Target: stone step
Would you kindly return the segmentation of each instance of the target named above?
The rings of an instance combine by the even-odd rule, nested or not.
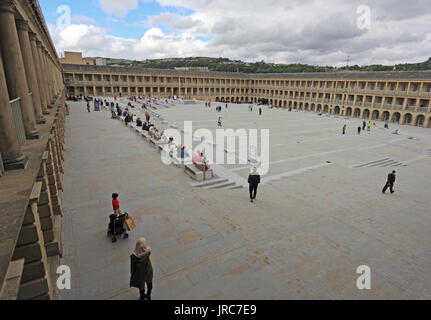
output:
[[[236,185],[227,189],[231,190],[241,189],[244,187],[241,185]]]
[[[225,179],[221,178],[219,179],[215,179],[207,181],[200,183],[194,184],[191,186],[196,187],[206,187],[215,185],[220,183],[224,183],[229,181],[229,179]]]
[[[231,187],[235,186],[237,184],[233,181],[229,180],[229,181],[222,183],[217,184],[212,186],[207,187],[204,189],[219,189]]]

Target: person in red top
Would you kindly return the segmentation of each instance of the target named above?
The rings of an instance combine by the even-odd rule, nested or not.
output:
[[[114,214],[118,216],[119,215],[121,214],[119,202],[118,197],[120,196],[116,193],[115,192],[112,196],[113,199],[112,202],[114,213]]]

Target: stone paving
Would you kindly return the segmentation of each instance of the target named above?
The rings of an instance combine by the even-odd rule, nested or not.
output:
[[[72,268],[72,290],[62,292],[62,299],[138,299],[137,290],[129,288],[129,256],[138,238],[144,235],[153,249],[152,260],[155,273],[153,299],[431,299],[431,227],[429,182],[431,177],[431,130],[391,124],[388,131],[380,121],[370,133],[356,134],[361,120],[265,108],[260,118],[256,107],[251,113],[245,105],[230,104],[222,113],[225,128],[270,128],[270,171],[263,179],[256,204],[249,203],[248,189],[206,189],[193,187],[194,182],[180,168],[162,165],[159,153],[140,137],[119,121],[111,120],[108,111],[86,113],[85,103],[71,103],[71,112],[67,125],[63,206],[64,210],[63,229],[64,255],[62,262]],[[218,113],[199,104],[177,104],[173,107],[153,110],[164,119],[155,121],[158,128],[167,128],[172,125],[182,129],[184,120],[193,121],[193,129],[207,128],[215,132]],[[133,216],[137,226],[128,239],[112,244],[106,236],[108,217],[112,210],[110,195],[118,191],[122,209]],[[240,186],[246,186],[250,165],[215,165],[217,175],[233,180]],[[372,290],[358,291],[356,268],[366,264],[371,268]],[[396,194],[383,195],[381,191],[388,173],[397,169]],[[344,123],[348,126],[346,136],[340,133]],[[398,128],[400,135],[392,134]]]

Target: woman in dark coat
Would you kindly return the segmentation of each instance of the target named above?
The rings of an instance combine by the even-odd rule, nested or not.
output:
[[[151,248],[147,244],[145,238],[140,238],[137,242],[135,251],[131,254],[131,271],[130,286],[139,289],[140,293],[140,300],[151,300],[152,287],[153,275],[153,270],[150,258],[151,252]],[[145,293],[145,283],[147,286],[147,293]]]

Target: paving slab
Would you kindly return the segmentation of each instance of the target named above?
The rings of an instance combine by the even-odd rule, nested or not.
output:
[[[316,114],[264,108],[263,116],[259,117],[257,108],[250,112],[247,105],[232,104],[220,114],[198,102],[194,104],[180,103],[156,110],[164,122],[155,119],[156,126],[163,131],[173,125],[182,130],[185,121],[193,121],[193,129],[208,128],[215,136],[218,116],[223,116],[224,128],[241,129],[270,129],[270,171],[263,177],[256,203],[249,203],[248,189],[200,189],[181,169],[160,163],[160,154],[145,141],[119,121],[111,120],[108,111],[87,113],[84,104],[71,102],[71,115],[67,123],[63,204],[64,208],[63,230],[64,254],[62,262],[72,268],[72,290],[61,292],[62,299],[138,299],[137,290],[129,288],[129,256],[138,238],[144,236],[152,248],[152,261],[154,268],[154,299],[366,299],[431,299],[431,218],[430,214],[431,201],[429,185],[431,172],[431,130],[393,124],[386,131],[380,121],[373,129],[358,136],[356,129],[363,120],[320,116]],[[106,235],[112,192],[119,192],[121,208],[133,215],[137,226],[128,239],[112,244]],[[213,164],[219,177],[247,187],[248,164]],[[372,273],[372,289],[363,291],[356,289],[356,268],[368,264]],[[381,191],[388,173],[397,169],[396,194],[383,195]],[[143,111],[137,108],[132,111],[143,118]],[[344,123],[348,127],[346,136],[341,133]],[[391,134],[398,129],[401,135]]]

